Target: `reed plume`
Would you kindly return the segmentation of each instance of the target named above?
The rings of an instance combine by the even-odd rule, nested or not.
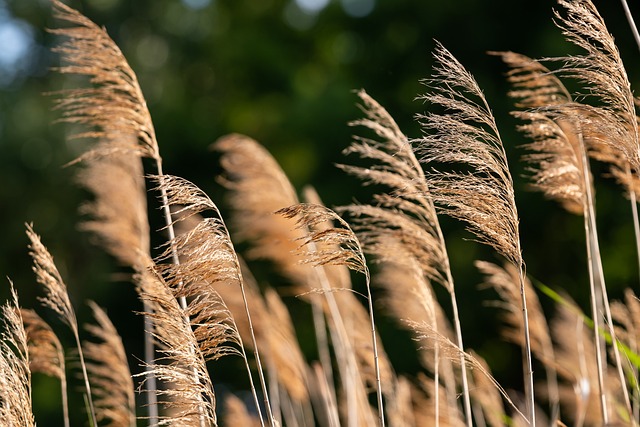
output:
[[[69,411],[67,397],[67,385],[64,350],[57,336],[51,328],[34,310],[30,309],[21,308],[20,312],[23,322],[27,339],[29,358],[29,368],[32,373],[37,372],[57,378],[60,382],[61,386],[61,393],[63,417],[65,427],[69,427]]]
[[[104,310],[91,300],[89,304],[97,324],[86,324],[85,329],[98,341],[84,341],[83,346],[84,352],[87,359],[87,370],[93,385],[94,400],[97,420],[107,426],[115,427],[124,426],[136,426],[135,401],[133,380],[128,365],[126,352],[119,334]]]
[[[348,224],[335,212],[321,205],[303,203],[280,209],[277,213],[289,219],[297,218],[297,227],[309,229],[309,234],[301,239],[300,249],[308,247],[303,262],[317,266],[334,265],[345,266],[364,275],[366,282],[369,318],[375,374],[376,387],[378,402],[378,421],[381,426],[385,425],[384,411],[380,373],[380,366],[377,339],[373,311],[373,304],[370,287],[370,275],[362,248],[355,234]],[[338,227],[323,228],[327,222],[338,222]]]
[[[381,184],[388,188],[388,192],[375,194],[373,204],[354,204],[339,208],[353,215],[356,230],[363,240],[365,250],[374,255],[383,265],[397,260],[388,246],[390,238],[396,240],[398,244],[394,249],[401,250],[417,261],[421,274],[428,280],[432,280],[443,285],[450,295],[458,346],[463,348],[463,343],[454,284],[444,239],[423,170],[408,140],[389,113],[364,91],[359,91],[358,95],[364,104],[362,108],[366,118],[352,122],[352,126],[358,125],[372,130],[380,140],[356,136],[350,147],[345,150],[345,154],[354,153],[365,159],[375,161],[371,167],[339,165],[339,167],[361,179],[366,184]],[[465,413],[468,425],[472,422],[466,368],[462,363],[462,385]],[[416,290],[422,296],[430,290]],[[425,317],[422,315],[412,319],[417,321]]]
[[[206,362],[186,314],[175,298],[171,290],[159,275],[147,270],[138,278],[140,298],[144,300],[150,311],[145,313],[153,323],[153,336],[157,342],[159,357],[140,375],[151,375],[162,383],[167,383],[168,387],[159,387],[156,391],[159,404],[171,410],[171,414],[167,417],[160,415],[159,420],[164,424],[192,426],[197,425],[218,425],[215,411],[216,401],[212,383],[206,367]]]
[[[269,423],[273,425],[274,421],[255,335],[240,265],[239,261],[228,230],[216,205],[205,193],[192,183],[180,177],[165,175],[155,177],[168,203],[162,207],[167,210],[175,206],[174,215],[184,219],[204,211],[212,211],[216,217],[203,219],[191,232],[177,236],[168,242],[168,247],[159,259],[178,258],[177,262],[162,267],[167,280],[174,289],[176,296],[185,301],[190,297],[197,296],[196,301],[201,303],[196,307],[200,315],[204,315],[208,323],[216,319],[224,318],[223,322],[233,322],[232,318],[221,316],[219,309],[221,302],[227,311],[222,300],[211,286],[216,283],[226,283],[240,289],[245,313],[250,330],[251,342],[259,376]],[[234,324],[232,334],[239,344],[239,349],[244,360],[254,396],[257,410],[260,414],[260,408],[243,344]],[[211,307],[205,302],[208,297],[214,298],[215,302]],[[206,331],[207,322],[203,323]]]
[[[235,396],[231,395],[225,399],[225,417],[224,415],[225,425],[232,426],[237,426],[256,427],[261,425],[259,420],[255,419],[255,417],[250,414],[242,400]]]
[[[77,11],[57,0],[53,0],[54,17],[71,25],[70,27],[48,30],[54,34],[64,37],[65,41],[54,49],[66,64],[57,69],[60,73],[85,76],[89,79],[90,87],[66,90],[58,93],[57,107],[63,111],[62,122],[83,126],[84,130],[75,133],[73,137],[98,139],[103,141],[97,148],[88,151],[78,159],[106,155],[116,152],[125,152],[155,159],[161,161],[153,124],[141,89],[136,76],[119,48],[103,28],[97,25]],[[108,141],[118,141],[124,135],[135,135],[135,143],[125,147],[109,144]]]
[[[37,281],[42,285],[45,292],[45,296],[38,299],[44,306],[53,310],[61,321],[69,327],[74,337],[80,360],[84,382],[85,390],[89,408],[89,415],[96,426],[96,415],[92,397],[92,393],[79,335],[79,329],[76,316],[68,295],[66,285],[61,276],[55,264],[53,257],[42,243],[40,238],[34,231],[31,225],[26,224],[26,232],[30,242],[29,248],[33,263],[33,270],[35,273]]]
[[[49,30],[65,39],[55,50],[62,56],[63,65],[57,69],[61,73],[88,77],[88,86],[58,92],[57,108],[62,111],[62,121],[78,127],[72,132],[72,138],[88,138],[96,141],[74,162],[82,162],[83,167],[78,174],[79,182],[94,195],[93,201],[84,205],[81,210],[90,217],[81,224],[82,228],[92,232],[102,246],[120,262],[138,272],[148,267],[142,263],[149,257],[149,227],[147,218],[146,193],[141,157],[153,158],[160,175],[162,174],[161,158],[153,124],[141,89],[135,73],[119,48],[106,31],[78,12],[58,1],[54,0],[54,16],[71,27]],[[148,364],[154,358],[152,341],[149,334],[151,326],[146,319],[144,357]],[[149,414],[154,424],[157,413],[154,392],[147,394]],[[151,391],[155,389],[155,379],[147,378],[147,385]]]
[[[10,281],[11,295],[11,300],[2,305],[1,309],[2,321],[2,332],[0,336],[0,421],[2,425],[8,426],[35,427],[35,421],[32,411],[31,380],[30,362],[27,336],[19,308],[17,293]]]
[[[588,0],[574,2],[559,1],[566,10],[566,17],[556,11],[557,22],[567,39],[585,50],[587,54],[554,59],[564,62],[559,72],[564,75],[578,79],[590,93],[585,99],[593,98],[600,105],[596,107],[572,102],[561,82],[555,78],[556,92],[566,93],[566,99],[549,99],[541,101],[539,111],[525,114],[531,121],[531,125],[525,125],[524,130],[535,140],[528,147],[535,152],[529,159],[537,169],[534,176],[536,184],[546,195],[558,199],[573,211],[584,214],[589,264],[594,332],[599,335],[600,312],[603,307],[609,330],[615,344],[615,337],[599,250],[591,176],[587,156],[587,150],[593,157],[610,162],[614,177],[632,184],[632,171],[638,163],[638,133],[633,96],[630,89],[629,81],[616,46],[595,6]],[[636,231],[636,243],[640,245],[635,192],[628,186]],[[543,86],[552,78],[543,70],[535,70],[530,80]],[[620,380],[624,385],[624,373],[618,348],[614,343],[613,350]],[[596,339],[599,371],[602,378],[606,356]],[[629,412],[632,408],[625,388],[625,403]],[[607,407],[605,392],[601,392],[603,408]],[[608,412],[603,410],[603,423],[608,421]],[[599,385],[601,390],[606,379],[600,378]],[[513,70],[517,73],[522,66],[516,64]]]
[[[233,213],[231,224],[238,240],[248,242],[252,245],[246,253],[247,259],[267,259],[275,263],[285,275],[295,282],[302,283],[308,280],[308,269],[301,265],[293,253],[296,247],[294,240],[302,236],[302,231],[291,229],[290,222],[278,215],[274,215],[275,211],[299,202],[294,188],[281,168],[268,151],[256,141],[244,135],[232,134],[221,138],[213,144],[212,148],[221,153],[220,163],[225,173],[219,180],[228,190],[228,200]]]
[[[635,101],[627,73],[613,37],[609,32],[604,21],[590,0],[583,0],[572,2],[562,0],[558,2],[565,8],[566,17],[556,12],[558,24],[567,39],[585,51],[584,55],[556,58],[563,62],[560,72],[581,82],[588,91],[587,100],[593,99],[595,107],[584,108],[589,112],[584,115],[585,139],[590,148],[591,156],[609,162],[612,173],[626,188],[631,204],[639,266],[640,264],[640,220],[638,216],[636,191],[640,170],[640,143]],[[615,333],[606,287],[603,276],[601,263],[599,257],[595,257],[597,271],[601,278],[600,285],[604,310],[608,329],[613,341],[613,351],[620,382],[624,385],[625,381],[621,358],[616,342]],[[623,387],[626,410],[631,414],[631,404],[626,387]],[[595,233],[595,214],[592,214],[590,228]],[[594,250],[599,256],[599,246],[597,239],[593,239]],[[607,421],[608,414],[603,410],[603,422]],[[594,313],[594,320],[600,314]]]
[[[233,134],[222,137],[211,146],[221,153],[220,163],[225,173],[219,180],[229,191],[228,199],[231,209],[232,229],[236,238],[251,244],[245,255],[249,259],[266,259],[272,262],[280,272],[296,286],[301,286],[303,293],[322,286],[318,283],[317,273],[307,266],[300,264],[301,258],[294,253],[297,246],[296,240],[303,236],[303,230],[291,229],[289,221],[274,213],[276,210],[299,203],[295,190],[282,169],[268,151],[256,141],[244,135]],[[322,305],[322,297],[315,295],[309,295],[318,351],[323,370],[327,377],[328,390],[333,397],[329,400],[336,401],[330,351]]]
[[[525,336],[524,369],[529,425],[535,425],[535,405],[527,308],[524,281],[524,262],[521,251],[519,236],[519,224],[512,179],[508,166],[506,155],[496,123],[482,91],[473,77],[442,45],[438,44],[433,55],[436,62],[432,79],[423,82],[433,90],[420,98],[446,110],[444,114],[430,113],[417,116],[426,134],[416,141],[422,162],[428,165],[434,164],[449,165],[454,169],[444,170],[432,169],[426,176],[434,202],[444,213],[467,223],[469,231],[473,233],[479,241],[492,247],[518,268],[520,277],[519,283]]]

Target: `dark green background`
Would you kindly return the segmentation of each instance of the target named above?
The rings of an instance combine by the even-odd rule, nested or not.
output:
[[[538,194],[526,192],[519,146],[526,141],[514,130],[516,123],[508,114],[513,105],[506,97],[505,69],[498,59],[486,55],[487,50],[512,50],[536,57],[580,53],[565,41],[551,20],[555,1],[471,0],[441,1],[376,0],[333,0],[317,13],[305,13],[293,1],[271,0],[200,1],[158,0],[87,0],[68,3],[108,30],[137,73],[153,117],[166,172],[190,179],[223,205],[223,193],[214,180],[219,173],[216,155],[208,150],[209,143],[230,132],[244,133],[266,145],[298,188],[312,183],[329,206],[367,200],[368,191],[333,166],[337,162],[353,161],[340,155],[354,131],[346,123],[359,117],[354,89],[364,88],[394,116],[406,134],[415,138],[421,133],[413,117],[426,107],[414,98],[425,90],[418,81],[429,76],[435,39],[439,40],[475,75],[495,113],[512,166],[521,221],[522,243],[529,273],[555,289],[565,289],[587,309],[588,293],[582,219],[568,214]],[[88,197],[74,183],[74,168],[61,168],[78,154],[78,144],[65,142],[63,125],[53,123],[59,116],[46,92],[64,88],[65,80],[47,70],[59,61],[49,49],[56,42],[44,29],[56,27],[47,0],[0,0],[0,17],[23,26],[33,36],[33,43],[16,67],[0,68],[0,274],[14,281],[24,306],[35,306],[38,292],[31,269],[23,223],[31,222],[57,260],[81,319],[88,320],[84,302],[91,298],[107,309],[124,338],[130,354],[140,357],[141,320],[130,311],[140,309],[131,286],[120,282],[122,270],[77,228],[79,204]],[[466,345],[488,359],[499,381],[508,387],[520,387],[519,349],[500,341],[495,310],[482,305],[495,295],[476,289],[481,279],[471,264],[474,259],[498,260],[492,253],[472,242],[461,224],[443,219],[455,276]],[[618,297],[625,286],[638,287],[637,264],[628,204],[614,184],[599,177],[597,183],[598,218],[607,279],[611,296]],[[640,58],[618,1],[596,2],[617,41],[634,85],[639,83]],[[382,338],[399,373],[418,369],[412,345],[406,334],[398,334],[379,310]],[[35,410],[39,426],[59,425],[57,384],[36,375]],[[290,298],[303,348],[311,354],[307,311]],[[233,376],[217,372],[214,380],[220,389],[234,389]],[[51,321],[65,343],[71,343],[68,332],[49,313],[39,310]],[[362,16],[353,16],[347,11],[364,6],[373,8]],[[80,407],[74,409],[76,423],[82,422]],[[0,295],[7,296],[7,279]],[[597,174],[604,168],[594,165]]]

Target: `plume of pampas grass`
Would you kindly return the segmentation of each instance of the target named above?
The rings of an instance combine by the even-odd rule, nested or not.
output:
[[[309,229],[309,234],[301,239],[300,248],[311,247],[307,252],[303,262],[318,266],[331,265],[341,265],[363,274],[366,280],[368,306],[375,374],[376,387],[378,402],[378,420],[380,425],[384,427],[385,423],[378,348],[373,311],[373,304],[370,287],[370,275],[360,243],[350,226],[335,212],[321,205],[302,203],[281,209],[276,212],[288,219],[297,218],[298,227]],[[325,228],[317,227],[332,221],[339,223],[338,227]]]
[[[138,271],[146,266],[140,263],[149,252],[149,228],[147,220],[145,189],[140,156],[154,159],[160,176],[162,173],[162,162],[152,120],[136,75],[119,48],[105,30],[75,10],[58,1],[53,0],[54,16],[71,26],[50,31],[55,34],[64,37],[64,42],[53,50],[61,54],[63,65],[57,70],[64,74],[86,76],[89,80],[89,87],[81,87],[58,92],[57,108],[63,111],[62,121],[81,127],[72,137],[96,139],[96,144],[80,156],[75,162],[83,161],[85,167],[79,174],[79,180],[95,197],[92,203],[85,204],[83,211],[92,217],[81,226],[94,233],[106,250],[124,264]],[[156,422],[157,412],[154,392],[147,393],[149,413],[152,423]],[[145,340],[145,359],[148,363],[154,358],[152,341],[147,334]],[[146,384],[152,392],[155,388],[155,380],[149,377]],[[166,222],[171,223],[169,211],[165,211]],[[151,329],[148,323],[145,327],[145,334]]]
[[[422,162],[426,164],[444,164],[461,167],[471,172],[452,170],[431,170],[426,177],[434,202],[448,215],[466,222],[469,229],[479,241],[492,247],[517,267],[520,271],[521,306],[525,332],[524,371],[529,424],[535,425],[535,404],[526,296],[524,285],[524,262],[521,251],[519,236],[519,222],[514,193],[513,182],[508,166],[506,155],[496,123],[482,91],[473,77],[451,53],[438,43],[434,52],[435,64],[433,78],[425,82],[433,91],[419,98],[446,109],[444,114],[430,113],[418,116],[426,134],[416,141]]]
[[[587,117],[594,116],[587,109],[573,102],[562,82],[539,63],[521,55],[506,53],[502,57],[510,67],[509,79],[516,89],[509,95],[521,98],[520,104],[536,107],[536,109],[523,112],[519,111],[512,114],[529,122],[518,128],[534,141],[525,146],[531,153],[524,158],[530,165],[529,169],[532,173],[533,188],[542,191],[548,198],[558,200],[567,211],[584,216],[590,283],[591,304],[594,315],[594,333],[597,337],[599,333],[600,313],[603,303],[597,295],[596,282],[600,290],[605,288],[601,265],[595,219],[594,194],[585,141],[584,126]],[[599,339],[595,339],[596,356],[598,367],[598,382],[602,406],[606,408],[606,395],[603,390],[606,353]],[[591,151],[601,158],[613,152],[605,144],[599,143]],[[526,76],[526,80],[533,89],[528,92],[520,90],[522,75]],[[535,95],[544,91],[549,93],[545,96]],[[609,415],[602,413],[605,421]],[[616,349],[616,359],[620,360]]]
[[[140,273],[138,292],[151,310],[145,314],[153,321],[153,335],[157,342],[159,357],[144,373],[137,375],[151,375],[169,386],[157,388],[159,404],[171,410],[170,416],[160,416],[160,424],[192,426],[197,425],[217,425],[215,392],[206,366],[206,362],[186,314],[175,298],[171,290],[159,276],[150,271]]]
[[[89,405],[89,415],[94,425],[96,425],[96,415],[92,397],[92,393],[80,340],[77,319],[69,298],[66,285],[63,280],[55,264],[53,257],[42,243],[40,238],[34,231],[31,225],[26,224],[26,232],[30,242],[29,248],[31,256],[33,260],[33,269],[35,273],[37,281],[42,285],[45,292],[45,297],[39,298],[40,302],[46,307],[50,308],[58,315],[59,319],[69,327],[74,337],[80,360],[84,382],[87,400]]]
[[[242,296],[245,314],[249,326],[252,346],[269,422],[273,426],[274,421],[258,348],[254,331],[240,264],[228,230],[216,205],[205,193],[192,183],[180,177],[164,175],[155,177],[166,198],[165,210],[176,206],[175,215],[186,214],[183,218],[208,210],[214,213],[216,217],[203,219],[192,231],[169,240],[167,251],[159,258],[172,258],[178,261],[164,267],[166,276],[173,286],[178,297],[185,300],[190,296],[200,296],[200,300],[210,297],[218,298],[218,294],[211,288],[214,283],[226,283],[238,288]],[[259,414],[260,408],[244,348],[240,336],[236,333],[241,353],[243,357]],[[219,315],[216,309],[212,316],[206,316],[211,320]],[[208,304],[202,303],[200,308],[206,310]],[[213,307],[225,302],[220,299]]]
[[[592,285],[592,306],[595,325],[595,334],[599,333],[600,306],[604,308],[608,329],[614,343],[612,347],[620,382],[625,384],[622,362],[617,346],[601,261],[596,229],[594,204],[584,145],[588,144],[592,156],[609,161],[614,175],[624,182],[633,183],[632,173],[637,174],[640,156],[635,102],[624,66],[617,47],[602,18],[590,0],[582,0],[571,2],[560,0],[559,4],[565,9],[565,16],[556,11],[557,24],[568,40],[584,50],[586,54],[554,59],[564,62],[559,73],[578,79],[588,91],[587,100],[591,98],[597,103],[597,107],[568,105],[560,110],[569,110],[571,132],[579,143],[583,174],[585,229],[587,233],[587,249],[594,262],[589,260],[591,274],[595,277],[601,296],[596,296]],[[633,184],[627,187],[630,196],[639,258],[640,256],[640,228]],[[625,386],[623,393],[627,412],[631,412],[630,400]],[[604,423],[608,422],[608,413],[604,409],[602,413]],[[605,393],[601,393],[602,407],[606,409]],[[602,390],[604,379],[599,383]],[[603,361],[599,366],[605,366]]]
[[[75,135],[75,137],[94,138],[108,141],[126,135],[135,135],[138,143],[126,147],[127,152],[132,152],[161,161],[152,120],[135,73],[120,50],[104,29],[97,25],[77,11],[57,0],[53,0],[54,17],[71,25],[71,27],[49,30],[54,34],[67,38],[55,51],[59,53],[66,64],[57,69],[60,73],[87,76],[91,84],[88,88],[72,89],[58,93],[62,96],[57,102],[57,107],[63,111],[63,122],[84,126],[86,130]],[[122,146],[102,143],[97,149],[88,151],[80,159],[122,151]]]
[[[27,338],[29,357],[29,367],[31,372],[37,372],[57,378],[60,382],[61,386],[61,393],[63,416],[65,427],[69,427],[69,411],[67,397],[67,383],[65,367],[64,349],[57,336],[51,328],[34,310],[30,309],[21,308],[20,312],[23,322]]]
[[[212,147],[221,153],[220,163],[226,174],[220,179],[229,192],[228,198],[232,209],[232,221],[234,237],[246,241],[251,245],[246,255],[250,258],[259,258],[271,260],[283,275],[297,285],[303,284],[304,292],[319,287],[316,272],[300,263],[301,259],[294,252],[297,245],[296,240],[303,236],[303,230],[291,229],[289,221],[274,213],[276,210],[299,203],[295,190],[283,171],[269,152],[256,141],[244,135],[232,134],[219,139]],[[319,356],[331,392],[335,403],[335,392],[328,338],[326,332],[326,324],[322,310],[322,299],[317,296],[309,296]]]
[[[220,163],[225,173],[220,182],[229,190],[228,200],[233,211],[232,224],[235,237],[252,245],[246,257],[268,259],[280,267],[286,276],[297,282],[307,281],[308,269],[301,265],[292,253],[296,247],[294,240],[303,235],[300,230],[291,229],[289,221],[273,213],[279,209],[295,204],[299,202],[294,188],[279,165],[266,149],[253,139],[243,135],[233,134],[222,137],[211,146],[221,153]]]
[[[87,361],[87,370],[93,384],[94,401],[96,410],[96,418],[106,426],[116,427],[125,426],[136,426],[134,386],[133,381],[129,368],[123,343],[117,331],[104,310],[90,300],[89,305],[98,324],[85,324],[85,329],[99,341],[84,341],[83,347]]]
[[[450,294],[458,346],[463,349],[463,343],[454,285],[444,239],[423,170],[407,138],[401,131],[389,113],[364,91],[359,91],[358,95],[365,105],[361,107],[367,118],[351,122],[353,126],[359,125],[372,130],[380,140],[355,136],[350,147],[344,153],[356,153],[362,158],[374,160],[374,164],[369,167],[343,165],[339,166],[367,183],[384,185],[389,188],[388,192],[374,195],[374,205],[353,204],[342,208],[354,217],[356,229],[363,240],[366,250],[376,256],[382,263],[395,261],[396,257],[390,256],[391,252],[386,246],[391,235],[412,257],[418,260],[423,276],[442,284]],[[462,384],[464,407],[468,427],[472,422],[466,370],[462,363]]]
[[[18,297],[10,281],[11,293],[11,301],[5,303],[1,308],[2,324],[3,328],[0,338],[0,423],[6,426],[35,427],[35,421],[32,411],[30,359],[29,360],[28,340],[18,303]]]

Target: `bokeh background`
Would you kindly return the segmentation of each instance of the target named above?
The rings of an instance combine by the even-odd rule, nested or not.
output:
[[[552,23],[555,1],[469,0],[76,0],[67,2],[104,27],[122,49],[139,78],[155,124],[166,172],[194,181],[224,207],[224,192],[215,180],[220,170],[209,144],[231,131],[246,134],[265,144],[298,189],[309,184],[315,186],[329,207],[368,199],[368,191],[333,165],[347,161],[340,152],[349,145],[354,130],[346,124],[360,115],[353,90],[363,88],[389,110],[409,137],[421,135],[414,116],[427,108],[414,98],[425,91],[419,80],[430,76],[434,39],[443,43],[476,77],[494,111],[512,166],[521,221],[523,251],[530,275],[555,289],[564,289],[587,310],[588,287],[582,221],[535,193],[527,192],[521,146],[526,141],[515,130],[516,122],[509,114],[513,104],[506,96],[505,67],[488,50],[511,50],[536,57],[579,53]],[[24,306],[36,307],[39,291],[30,268],[24,222],[32,222],[58,263],[81,319],[88,320],[85,300],[92,299],[105,307],[120,331],[130,354],[133,371],[141,354],[142,322],[132,311],[140,309],[133,289],[124,279],[126,273],[78,228],[78,207],[88,196],[75,184],[75,168],[62,166],[79,155],[79,143],[66,141],[64,125],[54,123],[60,114],[52,110],[53,97],[47,94],[65,87],[65,79],[49,70],[59,63],[51,48],[57,40],[45,30],[56,26],[47,0],[0,0],[0,274],[13,280]],[[471,264],[475,258],[501,262],[493,253],[471,241],[461,224],[443,218],[459,299],[465,344],[487,359],[499,381],[507,387],[520,388],[520,349],[501,341],[496,310],[484,304],[495,295],[478,289],[481,278]],[[598,217],[606,274],[611,296],[618,299],[624,287],[638,288],[638,269],[628,202],[614,183],[601,176],[603,168],[595,164]],[[595,1],[617,41],[635,88],[640,84],[640,55],[618,1]],[[418,368],[412,341],[378,310],[382,339],[398,372],[415,372]],[[34,394],[36,417],[40,426],[59,426],[57,384],[36,375]],[[295,298],[289,298],[303,348],[311,353],[307,312]],[[213,375],[222,390],[234,390],[234,375],[221,370]],[[72,342],[64,329],[47,311],[39,310],[67,343]],[[277,286],[277,280],[263,266],[257,265],[258,273]],[[3,277],[2,300],[8,295],[8,280]],[[554,307],[543,298],[544,307],[552,315]],[[153,198],[149,214],[157,215]]]

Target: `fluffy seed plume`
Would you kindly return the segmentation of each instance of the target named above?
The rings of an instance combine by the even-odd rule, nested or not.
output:
[[[34,310],[22,308],[20,310],[28,340],[30,368],[31,372],[39,372],[56,378],[61,380],[65,375],[65,369],[64,350],[58,338],[50,327]]]
[[[426,133],[416,141],[422,162],[433,167],[426,176],[434,201],[444,213],[467,223],[469,231],[473,233],[479,241],[492,247],[520,270],[521,305],[525,337],[525,378],[527,401],[528,423],[535,425],[533,374],[529,341],[526,296],[523,279],[524,262],[521,251],[519,236],[519,222],[512,179],[509,169],[506,155],[496,123],[484,95],[474,78],[451,53],[438,43],[434,51],[435,65],[432,79],[424,82],[432,91],[419,98],[444,109],[444,113],[428,113],[417,117]]]
[[[136,426],[134,386],[132,377],[128,365],[126,353],[120,336],[104,310],[93,302],[88,302],[98,324],[86,324],[85,329],[98,341],[84,341],[83,347],[87,361],[87,370],[92,381],[97,420],[107,426]]]
[[[312,246],[316,249],[304,253],[303,262],[319,266],[330,265],[342,265],[363,274],[368,278],[369,273],[361,246],[355,234],[347,223],[336,213],[325,206],[307,203],[299,203],[279,210],[275,212],[289,219],[297,218],[297,228],[306,228],[310,230],[309,234],[303,237],[299,249]],[[327,222],[336,221],[340,227],[318,228]]]
[[[87,88],[70,89],[59,93],[60,97],[56,106],[63,111],[62,121],[83,126],[87,129],[79,132],[74,136],[108,140],[125,135],[135,135],[137,142],[124,148],[120,145],[101,144],[97,148],[86,153],[80,159],[119,151],[134,152],[140,155],[156,159],[160,158],[155,132],[146,103],[135,74],[122,53],[115,43],[103,29],[75,10],[58,1],[54,0],[54,17],[70,24],[68,28],[49,30],[54,34],[62,36],[66,40],[54,50],[61,54],[65,64],[57,70],[62,73],[85,76],[89,78],[91,86]]]
[[[447,164],[470,172],[451,170],[431,170],[427,177],[432,196],[436,204],[441,207],[444,213],[467,223],[471,232],[482,242],[491,246],[516,265],[522,265],[519,241],[518,218],[511,175],[508,168],[506,155],[495,120],[480,88],[473,77],[451,53],[438,43],[434,52],[436,62],[432,79],[423,82],[434,90],[418,98],[446,109],[446,114],[429,113],[417,116],[426,134],[416,141],[421,161],[427,165]]]
[[[232,134],[219,139],[212,147],[222,154],[220,161],[225,173],[220,180],[229,191],[229,200],[233,213],[232,228],[235,232],[234,237],[252,244],[246,256],[250,258],[270,259],[289,277],[296,282],[304,282],[308,275],[308,269],[299,264],[299,259],[292,253],[295,248],[294,240],[302,236],[301,230],[291,230],[289,221],[273,213],[279,209],[299,203],[294,188],[277,162],[264,147],[254,140],[244,135]]]
[[[83,375],[87,399],[89,404],[90,416],[95,425],[96,421],[91,389],[85,363],[79,335],[79,329],[75,312],[72,306],[67,292],[67,288],[55,264],[53,257],[42,243],[40,238],[34,231],[31,225],[26,224],[26,232],[30,242],[29,248],[33,263],[33,270],[35,273],[37,281],[43,286],[45,293],[45,297],[39,298],[40,302],[45,306],[53,310],[58,316],[60,320],[70,328],[74,336],[80,359],[80,363]]]
[[[421,167],[406,136],[402,133],[388,112],[364,91],[359,91],[358,95],[364,104],[362,109],[367,118],[351,122],[353,126],[362,126],[371,130],[378,136],[379,140],[356,136],[353,143],[343,153],[348,154],[357,154],[360,158],[373,160],[374,164],[368,167],[345,165],[339,165],[340,168],[362,180],[366,184],[383,185],[388,188],[388,192],[375,194],[373,204],[355,204],[342,207],[338,210],[348,212],[353,218],[356,230],[363,241],[364,247],[383,262],[395,257],[383,248],[385,240],[391,235],[401,242],[420,262],[423,269],[428,277],[441,283],[450,290],[453,285],[446,272],[448,264],[448,260],[443,240],[439,238],[439,226],[435,208]]]
[[[161,423],[176,425],[200,425],[201,420],[205,420],[209,425],[217,425],[215,410],[216,401],[212,383],[206,367],[206,363],[187,317],[169,288],[160,277],[150,272],[146,272],[138,279],[140,296],[151,310],[145,314],[153,321],[153,336],[157,341],[160,355],[157,361],[149,366],[147,372],[141,375],[152,375],[162,383],[167,383],[169,387],[162,387],[157,390],[160,404],[172,410],[169,418],[161,419]]]
[[[32,412],[31,389],[31,376],[27,334],[26,333],[19,308],[17,295],[11,283],[11,300],[3,305],[0,310],[2,327],[0,338],[0,424],[7,426],[35,427],[35,420]]]
[[[513,115],[525,121],[518,129],[534,141],[524,146],[530,153],[522,158],[531,165],[529,170],[533,188],[543,192],[548,198],[558,201],[568,212],[583,215],[586,200],[585,183],[590,183],[590,177],[586,160],[586,148],[583,142],[581,118],[576,115],[580,105],[573,102],[570,94],[558,77],[538,61],[523,55],[510,52],[491,52],[500,57],[510,68],[506,77],[513,87],[508,95],[517,100],[516,106],[529,110],[523,111],[514,111]]]
[[[388,191],[374,195],[372,205],[353,204],[340,209],[351,213],[355,227],[367,251],[375,256],[384,269],[386,264],[391,264],[396,273],[402,274],[402,262],[398,263],[398,250],[412,260],[405,267],[410,270],[403,274],[423,276],[423,279],[412,280],[410,283],[431,287],[425,282],[432,281],[442,284],[449,292],[454,313],[458,345],[463,349],[463,344],[453,280],[444,239],[425,175],[408,139],[401,131],[389,113],[363,90],[357,93],[364,105],[362,109],[367,118],[350,123],[370,129],[378,138],[354,137],[354,141],[345,153],[354,153],[374,163],[368,167],[340,165],[341,168],[363,180],[365,184],[370,183],[387,187]],[[429,311],[421,315],[415,311],[414,322],[429,316],[435,322],[435,311],[429,307],[430,289],[414,289],[418,301],[422,297],[423,308]],[[471,424],[471,413],[466,370],[462,370],[463,401],[467,420]],[[411,318],[403,314],[402,318]]]
[[[78,182],[93,194],[93,199],[81,206],[81,213],[87,215],[86,220],[81,223],[81,228],[92,233],[98,243],[121,263],[138,271],[146,267],[144,263],[150,252],[146,191],[141,161],[138,157],[125,152],[115,152],[107,156],[102,156],[86,160],[78,173]],[[124,135],[119,139],[114,139],[109,145],[116,147],[124,146],[131,138]]]
[[[197,186],[185,179],[176,176],[160,175],[155,178],[163,195],[163,208],[167,210],[173,208],[179,222],[205,211],[212,211],[216,217],[203,219],[192,230],[171,239],[165,252],[158,259],[171,259],[180,261],[163,265],[161,270],[179,298],[185,302],[184,307],[188,315],[197,319],[206,332],[207,321],[214,325],[212,331],[204,333],[203,337],[206,341],[209,335],[218,337],[217,332],[222,332],[225,338],[237,343],[245,363],[257,409],[260,414],[260,408],[244,346],[234,321],[222,299],[212,286],[217,283],[226,283],[237,286],[241,294],[245,313],[250,331],[252,345],[269,422],[274,423],[265,380],[245,289],[240,264],[227,227],[216,204]],[[219,346],[225,355],[230,346]],[[196,297],[188,306],[186,300],[190,296]]]
[[[638,143],[638,128],[634,100],[628,76],[613,37],[608,31],[604,21],[591,0],[566,1],[560,0],[559,4],[565,9],[563,14],[556,12],[557,23],[568,40],[584,50],[585,54],[558,58],[553,58],[565,63],[559,71],[568,76],[577,79],[586,86],[588,93],[587,99],[592,98],[600,105],[595,110],[603,119],[596,124],[602,127],[601,134],[606,135],[606,143],[616,151],[623,153],[626,160],[636,172],[640,169],[640,155]]]

